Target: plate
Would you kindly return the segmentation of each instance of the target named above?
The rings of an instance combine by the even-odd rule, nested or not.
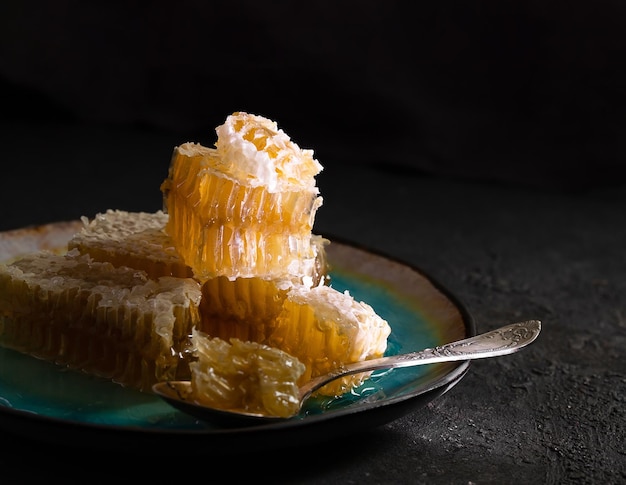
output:
[[[66,369],[8,349],[0,348],[0,428],[39,439],[104,449],[126,450],[173,450],[221,453],[250,452],[288,445],[310,444],[348,435],[385,424],[410,413],[415,413],[458,383],[468,370],[469,361],[435,364],[377,372],[354,392],[336,399],[324,398],[310,400],[299,416],[287,421],[242,428],[219,428],[185,414],[156,396],[122,387],[109,381]],[[358,300],[365,301],[390,323],[391,328],[386,355],[415,351],[476,335],[473,321],[463,305],[445,288],[419,269],[389,256],[327,235],[331,242],[327,247],[331,284],[339,290],[347,290]],[[23,253],[41,248],[59,250],[80,225],[77,220],[31,227],[0,233],[0,260],[9,261]]]

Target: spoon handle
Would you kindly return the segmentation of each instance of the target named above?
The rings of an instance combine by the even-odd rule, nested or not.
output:
[[[419,351],[357,362],[346,365],[328,374],[314,378],[301,387],[300,393],[301,397],[305,397],[316,390],[335,379],[347,375],[378,370],[414,366],[444,362],[484,358],[510,354],[518,351],[535,340],[541,329],[541,323],[538,319],[523,322],[513,323],[476,336]]]

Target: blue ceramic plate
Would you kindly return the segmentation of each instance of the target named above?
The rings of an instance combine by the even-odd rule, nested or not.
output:
[[[52,439],[99,447],[158,449],[163,446],[173,449],[178,441],[188,451],[191,445],[196,451],[238,452],[324,440],[381,425],[418,410],[459,382],[468,369],[469,361],[422,366],[378,372],[351,394],[339,398],[310,400],[300,415],[289,421],[244,428],[219,428],[182,413],[156,396],[121,387],[108,381],[65,369],[10,350],[0,348],[0,426],[12,431],[42,439]],[[443,288],[419,270],[387,256],[330,237],[331,242],[327,249],[333,287],[348,291],[357,299],[368,302],[392,326],[387,355],[409,352],[476,335],[473,322],[461,304]],[[73,223],[55,223],[44,226],[0,233],[0,260],[6,260],[40,247],[61,247],[77,226]]]

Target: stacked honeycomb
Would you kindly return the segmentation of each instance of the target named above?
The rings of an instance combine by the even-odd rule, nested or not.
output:
[[[269,413],[289,414],[299,385],[310,378],[354,361],[380,357],[385,352],[390,326],[368,305],[333,289],[327,278],[326,246],[329,241],[312,233],[315,215],[322,202],[314,177],[323,169],[310,150],[301,150],[274,122],[260,116],[236,112],[217,128],[217,141],[213,149],[189,142],[174,148],[166,178],[161,185],[163,210],[151,213],[110,210],[83,221],[83,228],[70,238],[65,254],[42,251],[0,265],[0,345],[144,390],[161,380],[191,379],[197,400],[217,399]],[[354,375],[335,382],[319,391],[329,395],[340,395],[361,382],[368,375]],[[213,387],[219,382],[225,392],[222,396]]]

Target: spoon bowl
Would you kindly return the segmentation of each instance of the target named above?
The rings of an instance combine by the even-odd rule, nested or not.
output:
[[[299,388],[300,409],[314,392],[335,379],[348,375],[385,369],[390,369],[454,361],[462,361],[506,355],[519,351],[534,341],[541,331],[541,322],[537,320],[530,320],[503,326],[494,330],[471,337],[424,350],[361,361],[345,365],[327,374],[315,377]],[[287,420],[297,416],[281,417],[235,410],[227,410],[208,407],[193,400],[190,381],[163,381],[153,385],[153,391],[172,406],[197,418],[224,426],[244,426],[264,424]]]

